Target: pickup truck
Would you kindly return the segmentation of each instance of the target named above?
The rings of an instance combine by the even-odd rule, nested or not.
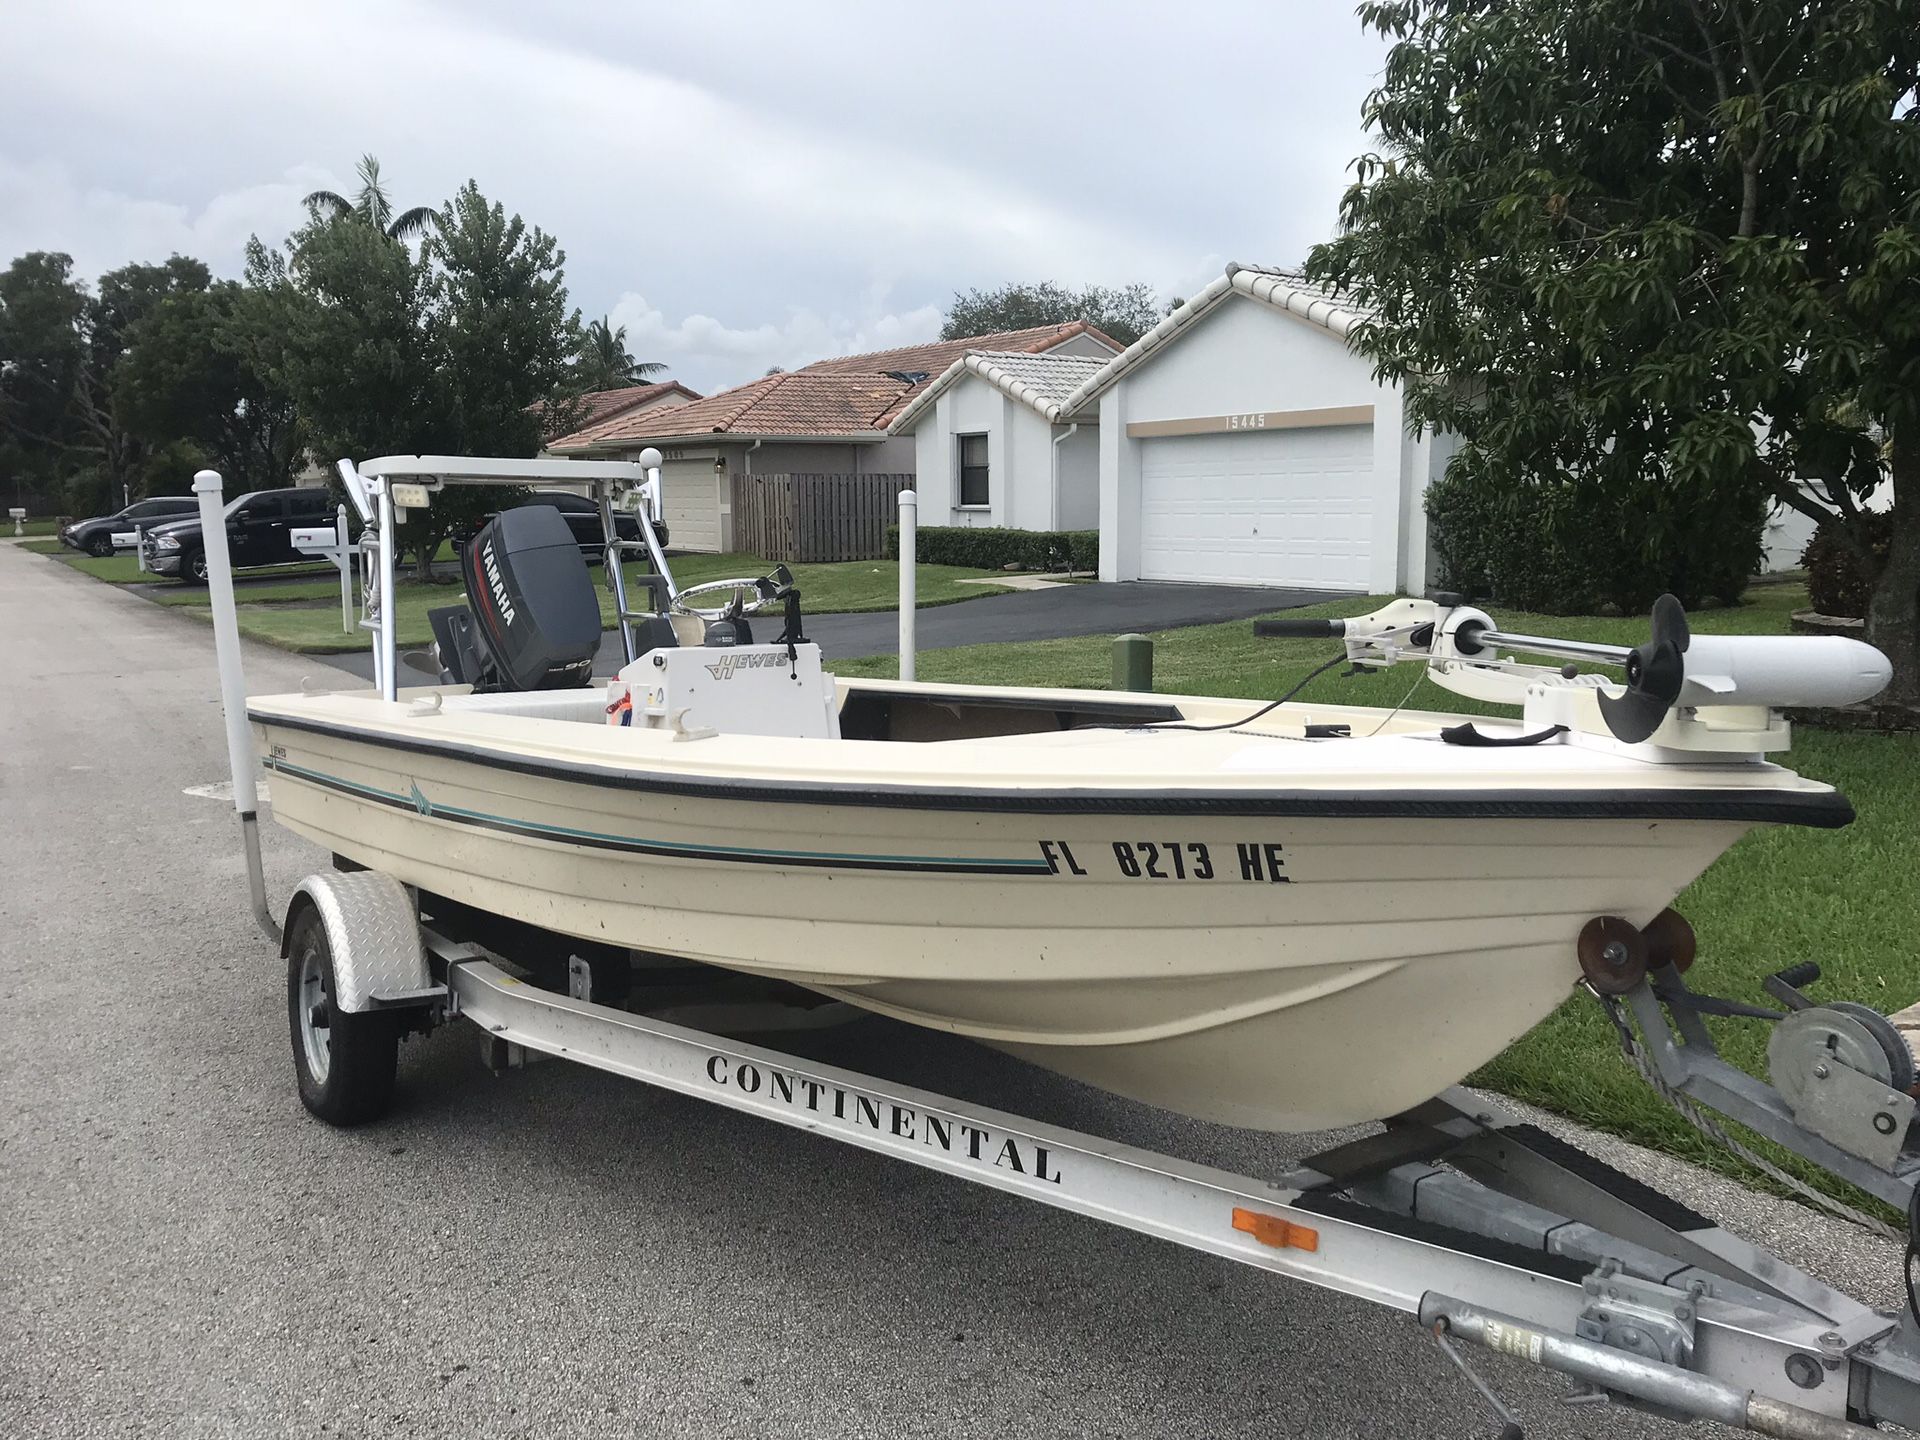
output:
[[[246,492],[229,502],[224,513],[232,566],[241,569],[297,563],[309,558],[292,547],[291,530],[324,525],[334,520],[337,502],[324,486]],[[173,576],[188,583],[205,583],[207,569],[201,522],[197,516],[147,530],[144,552],[146,568],[156,574]]]

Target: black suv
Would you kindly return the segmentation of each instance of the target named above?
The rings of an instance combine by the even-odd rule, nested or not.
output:
[[[293,548],[290,530],[326,525],[334,519],[337,503],[326,487],[301,487],[245,493],[229,503],[224,511],[231,563],[235,569],[288,564],[311,559]],[[144,552],[147,569],[195,583],[205,582],[207,571],[201,523],[197,517],[160,526],[148,532]]]
[[[604,549],[604,531],[597,502],[567,491],[534,491],[522,505],[507,507],[513,509],[528,506],[550,506],[560,512],[583,556],[590,563],[599,563]],[[616,532],[621,540],[637,541],[641,538],[639,522],[633,514],[623,511],[615,511]],[[491,512],[457,531],[452,537],[460,548],[465,548],[484,524],[496,517]],[[665,526],[655,526],[662,547],[666,544]]]
[[[197,501],[193,496],[153,497],[133,503],[118,512],[78,521],[64,528],[58,535],[63,544],[98,558],[109,558],[119,548],[133,549],[136,526],[144,524],[151,527],[193,515],[197,509]]]

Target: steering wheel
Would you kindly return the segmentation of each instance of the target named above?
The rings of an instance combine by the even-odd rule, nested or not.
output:
[[[675,612],[710,621],[739,618],[756,613],[783,598],[791,584],[791,577],[782,566],[768,577],[720,579],[690,586],[675,593],[670,605]],[[731,592],[732,598],[724,605],[703,608],[687,602],[691,597]]]

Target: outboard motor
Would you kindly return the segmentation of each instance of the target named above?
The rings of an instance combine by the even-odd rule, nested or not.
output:
[[[440,662],[454,682],[470,684],[476,692],[541,690],[588,684],[601,637],[600,611],[585,561],[561,512],[549,505],[530,505],[504,511],[484,526],[463,550],[460,562],[470,605],[436,609],[429,614]]]

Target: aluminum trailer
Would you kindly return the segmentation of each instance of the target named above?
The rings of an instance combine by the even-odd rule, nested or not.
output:
[[[254,773],[223,529],[209,523],[209,564],[229,747],[256,917],[285,957],[295,1070],[310,1110],[338,1124],[372,1117],[390,1100],[399,1038],[463,1020],[475,1025],[493,1064],[554,1055],[1406,1313],[1430,1330],[1517,1437],[1519,1426],[1466,1364],[1454,1342],[1478,1345],[1572,1377],[1589,1396],[1796,1440],[1867,1436],[1880,1421],[1920,1428],[1920,1322],[1913,1311],[1881,1313],[1821,1283],[1678,1202],[1462,1090],[1449,1091],[1363,1139],[1325,1151],[1269,1179],[1238,1175],[808,1060],[594,999],[607,959],[562,936],[513,934],[520,961],[529,942],[547,953],[532,971],[510,962],[487,928],[375,871],[316,872],[296,887],[281,928],[267,904],[256,829]],[[1817,1007],[1801,993],[1809,967],[1769,985],[1788,1010],[1778,1015],[1695,995],[1671,962],[1601,995],[1650,1079],[1682,1105],[1710,1104],[1910,1211],[1920,1154],[1907,1146],[1915,1102],[1867,1063],[1887,1038],[1865,1007]],[[377,473],[349,488],[368,523],[366,572],[381,688],[392,693],[395,665],[389,594],[393,498]],[[1775,1071],[1797,1077],[1791,1098],[1719,1059],[1699,1017],[1706,1012],[1776,1020],[1788,1041]],[[613,555],[612,492],[649,482],[658,508],[657,467],[465,460],[490,479],[585,480],[597,490]],[[204,512],[219,513],[220,477],[207,471],[195,478]],[[436,471],[424,460],[396,470],[411,482]]]

